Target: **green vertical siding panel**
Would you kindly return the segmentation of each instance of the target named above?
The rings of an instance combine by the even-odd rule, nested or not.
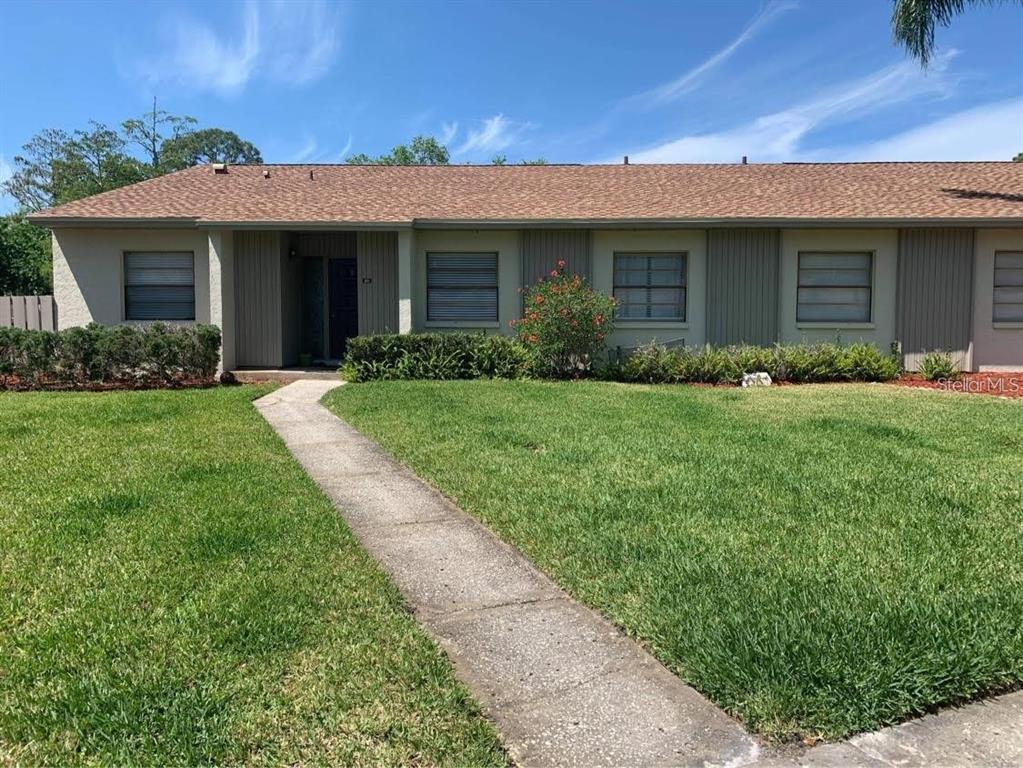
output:
[[[963,368],[971,366],[972,308],[974,252],[974,230],[964,228],[919,228],[900,230],[897,281],[896,335],[901,344],[906,367],[914,371],[925,353],[935,350],[951,351]]]
[[[592,280],[591,232],[587,230],[542,230],[522,230],[521,238],[522,285],[527,288],[533,285],[542,277],[547,277],[561,259],[567,263],[565,269],[570,274],[578,274],[588,280]]]
[[[238,366],[277,367],[282,365],[282,339],[280,233],[273,231],[237,231],[234,236],[235,308],[236,322],[236,358]]]
[[[709,230],[707,240],[707,339],[710,344],[724,345],[745,343],[767,345],[778,340],[778,309],[780,232],[775,229],[736,228]]]
[[[393,333],[398,331],[398,286],[397,282],[398,236],[396,232],[359,232],[357,244],[359,291],[359,334]]]

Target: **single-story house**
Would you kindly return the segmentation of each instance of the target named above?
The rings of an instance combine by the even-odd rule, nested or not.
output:
[[[222,327],[224,368],[290,366],[307,357],[331,362],[342,357],[347,339],[358,334],[458,329],[508,333],[523,304],[520,290],[549,272],[559,260],[619,301],[619,320],[610,345],[628,348],[653,340],[691,345],[833,340],[899,344],[910,368],[930,349],[952,350],[966,369],[1023,369],[1023,163],[1004,162],[679,165],[628,165],[481,166],[211,165],[196,167],[35,213],[29,219],[53,232],[54,288],[59,327],[153,321],[208,322]]]

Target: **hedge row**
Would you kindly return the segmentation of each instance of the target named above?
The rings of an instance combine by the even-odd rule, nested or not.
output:
[[[777,382],[888,381],[901,374],[900,358],[894,351],[884,352],[873,345],[861,343],[846,346],[830,343],[763,347],[750,346],[685,348],[668,348],[654,344],[639,348],[621,362],[605,366],[599,373],[605,378],[624,382],[737,384],[745,373],[766,372]],[[527,346],[513,339],[497,335],[454,333],[427,333],[421,334],[362,336],[350,340],[347,355],[341,370],[344,379],[355,382],[403,379],[453,379],[542,377],[543,366],[535,366],[535,356]]]
[[[498,335],[455,333],[421,333],[423,334],[361,336],[350,339],[341,372],[343,379],[354,382],[406,379],[437,379],[520,378],[529,375],[531,368],[531,355],[524,345],[513,339]]]
[[[157,323],[145,327],[92,325],[65,329],[59,332],[28,330],[6,327],[0,328],[0,389],[142,388],[147,387],[203,386],[215,383],[220,351],[221,335],[217,326],[199,324],[183,327],[170,327]]]
[[[895,351],[883,352],[871,344],[859,343],[845,346],[829,343],[764,347],[751,346],[687,348],[667,348],[656,345],[643,346],[621,363],[611,366],[606,373],[609,378],[623,382],[737,384],[745,373],[767,372],[774,381],[798,383],[848,381],[890,381],[901,374],[901,363]]]

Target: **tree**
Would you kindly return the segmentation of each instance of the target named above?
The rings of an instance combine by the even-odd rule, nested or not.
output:
[[[125,152],[125,141],[118,133],[100,123],[90,122],[90,130],[77,130],[72,134],[59,130],[44,130],[23,147],[25,153],[14,157],[15,171],[2,187],[18,202],[21,209],[29,211],[60,204],[143,180],[150,175],[142,163]]]
[[[254,164],[262,163],[263,159],[258,149],[251,143],[242,139],[234,132],[216,128],[211,128],[184,132],[162,141],[160,152],[160,169],[164,172],[181,169],[204,163]]]
[[[175,116],[162,109],[158,109],[155,96],[152,110],[139,118],[126,120],[122,124],[122,129],[127,140],[140,148],[146,155],[150,166],[155,170],[161,169],[163,148],[167,141],[177,139],[182,135],[192,130],[192,126],[198,123],[192,116]],[[167,130],[171,133],[168,137],[164,135]]]
[[[420,135],[413,138],[408,145],[402,144],[395,147],[390,153],[373,158],[363,153],[350,156],[345,161],[350,164],[401,165],[447,165],[449,161],[449,153],[446,147],[434,138]]]
[[[1023,162],[1023,152],[1020,152],[1014,157],[1012,161],[1015,162]]]
[[[507,156],[502,154],[495,154],[492,159],[491,162],[492,165],[497,165],[502,166],[507,164]]]
[[[968,6],[1009,2],[1016,4],[1023,4],[1023,0],[894,0],[892,19],[893,34],[897,42],[902,44],[923,66],[927,66],[935,50],[935,32],[937,24],[947,28],[954,17],[964,12]]]
[[[21,215],[13,214],[0,217],[0,295],[39,295],[51,293],[52,288],[51,247],[49,233],[31,224]]]

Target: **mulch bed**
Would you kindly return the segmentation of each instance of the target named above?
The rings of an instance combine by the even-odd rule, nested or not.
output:
[[[0,391],[106,391],[168,389],[207,388],[217,384],[216,379],[206,379],[195,377],[178,377],[171,379],[133,379],[98,381],[71,381],[55,377],[24,378],[11,374],[0,374]]]
[[[1023,372],[981,372],[962,374],[956,379],[928,381],[917,375],[907,375],[892,382],[896,386],[934,389],[943,391],[973,394],[983,394],[1011,398],[1023,397]]]

